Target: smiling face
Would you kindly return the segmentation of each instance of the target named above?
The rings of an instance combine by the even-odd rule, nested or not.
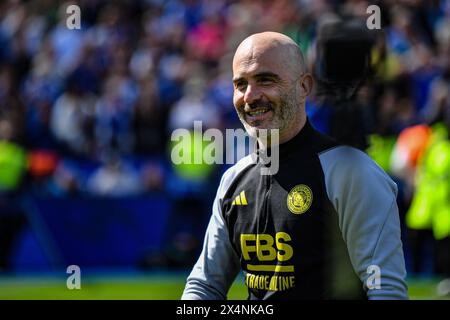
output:
[[[256,137],[259,129],[279,129],[280,144],[287,141],[298,133],[303,126],[306,120],[304,105],[306,97],[309,93],[312,82],[311,77],[303,72],[303,59],[299,48],[292,40],[285,36],[277,33],[264,33],[254,35],[243,41],[237,50],[233,62],[233,75],[234,93],[233,102],[239,117],[249,135]]]

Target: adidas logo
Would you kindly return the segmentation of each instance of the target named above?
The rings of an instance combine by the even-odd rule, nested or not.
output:
[[[237,196],[236,197],[232,203],[232,205],[248,205],[248,203],[245,195],[245,191],[243,191]]]

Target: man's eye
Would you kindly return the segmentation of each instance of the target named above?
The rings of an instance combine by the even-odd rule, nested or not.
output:
[[[264,85],[268,84],[272,84],[273,82],[274,81],[270,78],[260,78],[258,81],[259,83]]]
[[[239,90],[242,90],[246,88],[247,84],[244,82],[239,82],[235,83],[235,88]]]

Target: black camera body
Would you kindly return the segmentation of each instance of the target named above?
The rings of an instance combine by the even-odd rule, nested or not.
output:
[[[319,103],[331,108],[331,114],[328,124],[329,130],[328,134],[340,142],[363,150],[367,149],[367,137],[368,129],[365,123],[367,109],[363,109],[356,101],[355,97],[359,88],[371,73],[371,53],[372,47],[375,42],[375,32],[368,29],[362,21],[354,19],[331,22],[323,25],[318,29],[317,56],[314,72],[316,80],[316,96]]]
[[[315,74],[318,84],[318,96],[322,95],[335,101],[347,100],[351,99],[370,72],[370,59],[371,49],[374,43],[375,31],[369,30],[363,22],[358,20],[343,21],[331,22],[323,25],[319,30],[317,46],[317,58],[315,68]]]

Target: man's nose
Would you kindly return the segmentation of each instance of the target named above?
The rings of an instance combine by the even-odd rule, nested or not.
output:
[[[244,95],[244,101],[245,103],[250,105],[261,98],[262,93],[258,88],[257,86],[248,84]]]

